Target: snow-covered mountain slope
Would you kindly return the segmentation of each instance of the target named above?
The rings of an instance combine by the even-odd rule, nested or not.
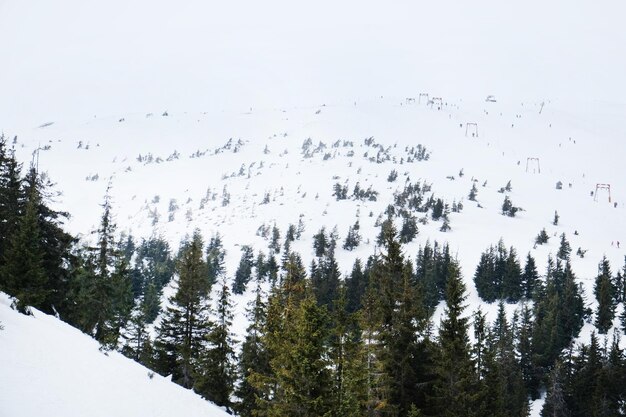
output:
[[[440,109],[419,99],[419,92],[409,92],[403,97],[378,97],[358,101],[327,103],[314,107],[297,107],[230,112],[121,114],[114,118],[96,118],[77,124],[60,123],[22,132],[15,145],[25,160],[39,147],[39,168],[47,170],[63,191],[58,204],[72,211],[71,230],[84,233],[98,224],[99,205],[110,182],[119,228],[141,238],[157,232],[175,244],[198,227],[207,239],[219,231],[227,250],[227,271],[232,277],[240,257],[239,247],[245,244],[266,252],[269,241],[258,230],[278,225],[283,237],[288,225],[302,220],[306,229],[302,239],[291,247],[309,261],[313,256],[312,237],[322,226],[330,231],[336,226],[341,241],[358,217],[365,242],[355,251],[337,250],[342,272],[347,273],[357,257],[364,259],[375,251],[376,221],[407,183],[428,183],[436,197],[463,203],[463,211],[450,214],[452,231],[440,232],[441,221],[420,224],[417,238],[403,249],[410,259],[426,241],[448,242],[460,262],[470,293],[469,302],[473,309],[480,303],[471,279],[482,251],[502,238],[507,246],[514,246],[522,258],[530,251],[542,272],[548,255],[557,253],[560,234],[565,233],[573,249],[587,250],[584,258],[572,255],[573,269],[584,284],[588,302],[593,306],[592,286],[599,260],[606,255],[615,270],[623,266],[624,246],[618,249],[616,241],[626,242],[626,165],[626,149],[621,142],[626,133],[621,121],[622,107],[606,104],[580,109],[558,101],[520,102],[506,96],[495,102],[444,97]],[[332,193],[335,183],[348,186],[350,196],[356,184],[378,192],[377,201],[337,200]],[[498,191],[511,181],[512,189],[508,194],[514,205],[523,208],[514,218],[501,215],[504,194]],[[429,160],[407,162],[418,143],[427,149]],[[543,227],[551,238],[547,245],[534,247],[534,238]],[[595,195],[597,183],[611,183],[611,202],[603,189]],[[478,189],[477,203],[466,199],[474,182]],[[393,183],[386,178],[393,169],[400,175]],[[237,302],[240,313],[245,307],[245,297]],[[558,225],[551,224],[556,210],[560,217]],[[246,325],[237,321],[239,333]],[[224,206],[224,192],[230,196]]]
[[[225,411],[206,401],[194,393],[179,386],[116,352],[103,353],[99,348],[99,344],[87,335],[53,317],[34,310],[34,317],[20,314],[10,308],[10,301],[4,293],[0,293],[0,321],[4,329],[0,331],[0,416],[25,417],[45,415],[70,417],[97,416],[150,416],[154,417],[179,415],[215,417],[228,415]]]

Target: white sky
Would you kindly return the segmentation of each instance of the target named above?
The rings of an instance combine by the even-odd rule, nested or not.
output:
[[[9,132],[20,125],[35,126],[47,121],[170,109],[189,111],[216,108],[280,107],[293,104],[306,105],[380,95],[414,95],[423,90],[458,97],[497,94],[522,99],[552,98],[600,99],[626,103],[626,31],[623,27],[626,5],[623,1],[526,1],[513,4],[497,0],[459,1],[320,1],[303,3],[290,1],[182,1],[0,0],[0,128]]]

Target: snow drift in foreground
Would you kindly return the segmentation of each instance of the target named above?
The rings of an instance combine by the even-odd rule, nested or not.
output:
[[[0,322],[4,328],[0,333],[0,416],[23,417],[47,415],[68,417],[129,416],[207,416],[216,417],[228,415],[225,411],[187,390],[156,374],[150,379],[148,369],[116,352],[102,353],[98,343],[78,330],[53,317],[35,310],[34,317],[20,314],[10,308],[10,301],[6,294],[0,292]]]

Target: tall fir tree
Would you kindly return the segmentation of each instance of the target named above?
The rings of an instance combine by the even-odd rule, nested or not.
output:
[[[477,407],[476,377],[473,363],[471,359],[468,332],[468,318],[463,316],[465,308],[464,302],[466,298],[464,285],[457,267],[451,264],[452,270],[446,288],[446,305],[444,315],[439,327],[439,334],[438,339],[439,349],[435,364],[436,377],[433,401],[438,415],[446,417],[469,416],[475,416]]]
[[[616,303],[616,290],[613,283],[612,273],[609,262],[604,256],[598,267],[598,275],[595,280],[594,293],[596,299],[598,303],[598,307],[596,313],[595,325],[600,334],[606,334],[612,325],[613,320],[615,316]]]
[[[221,283],[217,297],[216,310],[216,318],[207,335],[208,345],[200,359],[201,367],[201,373],[195,384],[195,389],[208,400],[226,408],[229,413],[232,407],[231,396],[234,390],[235,376],[235,341],[231,330],[233,318],[232,305],[230,298],[230,291],[225,278]]]
[[[155,366],[157,371],[164,375],[172,375],[172,380],[186,388],[192,388],[200,373],[199,362],[206,349],[206,338],[210,327],[209,312],[209,282],[206,263],[203,258],[203,242],[199,231],[195,231],[191,240],[183,244],[176,267],[178,276],[176,293],[169,299],[170,305],[166,310],[163,318],[157,330],[157,338],[155,342]]]
[[[235,391],[235,395],[239,400],[235,405],[235,409],[241,417],[252,417],[257,407],[257,398],[261,398],[263,394],[259,389],[255,388],[254,383],[253,374],[265,376],[270,375],[270,369],[268,353],[264,343],[264,332],[266,320],[267,306],[261,286],[259,281],[257,284],[254,298],[248,306],[247,315],[250,323],[246,331],[246,335],[242,345],[241,351],[238,363],[238,370],[241,380]]]
[[[43,251],[41,242],[37,208],[39,204],[40,196],[36,187],[31,187],[26,198],[26,202],[23,214],[19,216],[17,228],[8,241],[3,257],[3,264],[0,270],[1,281],[5,291],[16,298],[16,308],[23,313],[30,313],[29,306],[40,308],[48,296],[49,289],[47,276],[43,266]]]

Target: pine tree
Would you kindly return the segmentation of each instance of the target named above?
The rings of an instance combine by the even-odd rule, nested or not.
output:
[[[535,239],[535,244],[541,245],[548,242],[549,238],[549,237],[545,229],[545,228],[541,230]]]
[[[332,308],[332,302],[336,299],[340,280],[340,274],[338,265],[333,250],[329,248],[326,255],[323,258],[319,259],[319,265],[311,270],[311,282],[314,293],[318,303],[321,306],[326,306],[330,311]]]
[[[519,209],[519,208],[514,206],[507,194],[504,199],[502,207],[502,214],[513,218]]]
[[[401,243],[408,243],[412,241],[418,233],[417,221],[416,221],[415,217],[411,215],[407,215],[403,220],[402,228],[401,228],[399,236]],[[448,219],[444,219],[444,222]]]
[[[489,333],[487,370],[484,382],[488,394],[484,405],[488,415],[496,417],[503,417],[514,416],[525,417],[528,413],[528,402],[523,377],[516,353],[514,344],[515,338],[513,326],[508,322],[504,308],[504,304],[501,299],[498,308],[498,315]]]
[[[3,288],[10,295],[16,297],[16,308],[23,313],[30,313],[28,306],[41,307],[48,295],[48,281],[43,265],[43,253],[40,241],[40,233],[37,210],[39,203],[39,195],[35,187],[31,187],[27,197],[26,206],[23,214],[19,218],[17,228],[9,240],[4,254],[2,267],[0,274],[2,276]]]
[[[22,193],[21,166],[15,158],[14,150],[10,151],[7,149],[6,138],[2,133],[0,136],[0,254],[5,254],[8,249],[9,240],[16,230],[18,226],[18,218],[22,210],[23,205],[21,201]],[[0,273],[0,288],[6,290],[7,283],[3,282],[4,278]],[[4,256],[0,256],[0,268],[5,263]]]
[[[178,274],[177,283],[177,292],[169,299],[171,306],[166,310],[162,321],[157,330],[158,335],[155,344],[156,356],[155,360],[156,370],[164,375],[172,375],[172,380],[186,388],[192,388],[199,373],[199,361],[206,348],[206,336],[210,327],[208,302],[209,292],[209,283],[206,263],[203,258],[203,242],[199,231],[195,231],[191,240],[183,245],[176,268]]]
[[[344,243],[343,248],[350,251],[359,246],[361,240],[361,236],[359,232],[360,227],[359,225],[359,221],[357,220],[354,226],[350,226],[346,237]]]
[[[473,182],[472,185],[472,187],[468,196],[468,199],[471,201],[476,201],[477,191],[479,190],[477,190],[475,182]]]
[[[224,261],[226,253],[222,244],[221,235],[218,233],[211,238],[206,250],[206,260],[209,278],[209,282],[211,286],[221,278],[225,271],[224,265]]]
[[[559,249],[557,253],[557,258],[558,258],[565,261],[569,261],[570,259],[571,247],[569,243],[566,238],[565,234],[564,232],[561,236],[560,245]]]
[[[522,293],[524,298],[528,299],[532,299],[534,291],[535,284],[539,278],[537,270],[535,261],[529,252],[527,256],[523,274],[522,277]]]
[[[254,265],[254,256],[252,248],[249,246],[245,245],[240,248],[242,253],[239,265],[235,274],[235,278],[233,284],[233,292],[236,294],[242,294],[245,290],[248,283],[252,277],[252,269]]]
[[[367,274],[363,270],[361,262],[359,258],[356,258],[352,271],[350,275],[346,277],[345,282],[347,303],[346,308],[349,313],[354,313],[361,309],[362,305],[361,300],[368,286]]]
[[[313,246],[315,251],[315,256],[319,258],[325,255],[328,247],[328,237],[326,233],[324,226],[317,234],[315,234],[313,238],[314,240]]]
[[[366,368],[366,362],[358,328],[355,317],[347,311],[347,296],[346,287],[342,285],[339,289],[337,299],[333,302],[332,326],[330,334],[329,353],[331,364],[333,385],[332,390],[332,415],[339,417],[359,417],[364,414],[367,397]]]
[[[122,336],[126,340],[121,350],[124,355],[134,360],[147,366],[153,366],[150,362],[151,348],[151,342],[147,326],[147,317],[149,307],[142,296],[138,301],[133,308],[127,325]]]
[[[254,386],[252,374],[254,374],[266,376],[270,374],[270,369],[268,353],[263,341],[267,310],[267,305],[260,285],[257,281],[256,294],[255,299],[249,304],[247,312],[248,318],[250,323],[247,329],[244,342],[243,342],[238,364],[238,372],[242,380],[235,391],[235,395],[240,401],[235,405],[235,409],[241,417],[252,417],[257,407],[257,398],[262,397],[263,393]]]
[[[548,387],[548,391],[544,405],[541,411],[541,417],[569,417],[570,413],[568,408],[566,402],[563,384],[562,365],[558,362],[551,374],[550,378],[550,382]]]
[[[446,288],[446,306],[444,316],[440,324],[438,341],[439,351],[435,364],[436,378],[434,390],[434,402],[440,416],[450,417],[463,416],[473,416],[476,409],[476,377],[474,371],[474,365],[471,359],[468,333],[468,318],[462,316],[465,307],[463,303],[466,298],[464,285],[456,266],[450,265],[453,269]]]
[[[267,317],[266,330],[263,340],[267,347],[270,363],[270,374],[264,375],[256,372],[252,374],[253,386],[261,392],[257,401],[256,415],[284,417],[295,415],[309,417],[325,415],[331,411],[331,395],[332,381],[326,349],[329,335],[329,320],[324,308],[318,306],[310,286],[302,275],[301,263],[294,256],[286,266],[286,272],[281,285],[270,297]]]
[[[502,279],[502,287],[501,285],[502,297],[505,298],[509,302],[516,302],[523,296],[522,275],[521,269],[515,249],[511,247],[506,258],[504,268]]]
[[[234,390],[235,374],[234,360],[235,356],[234,346],[235,342],[230,329],[232,325],[233,315],[229,288],[224,278],[218,296],[216,310],[216,320],[207,335],[208,346],[200,360],[202,368],[201,373],[195,384],[195,388],[202,396],[229,411],[232,405],[230,398]]]
[[[272,233],[271,240],[269,247],[271,253],[280,253],[280,232],[277,226],[275,224],[272,229]]]
[[[596,326],[600,334],[606,334],[612,325],[615,314],[616,305],[615,296],[616,291],[613,285],[609,261],[604,256],[598,267],[599,275],[596,277],[594,289],[594,294],[598,303],[598,308],[596,314],[595,326]]]

